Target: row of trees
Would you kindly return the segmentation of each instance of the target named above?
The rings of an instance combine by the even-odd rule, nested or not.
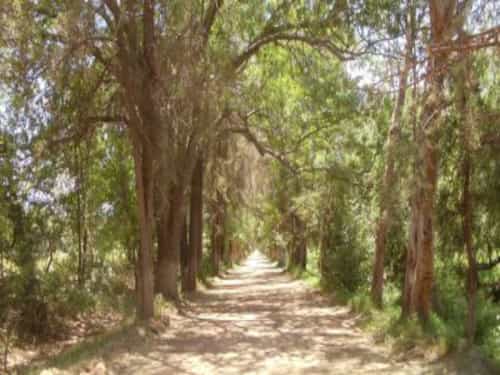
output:
[[[49,314],[37,295],[52,295],[42,288],[54,288],[56,268],[74,271],[81,291],[109,273],[117,280],[121,271],[110,270],[118,258],[134,269],[137,317],[143,321],[153,317],[155,292],[178,301],[180,288],[190,293],[208,267],[217,274],[222,264],[242,258],[246,240],[256,241],[244,226],[259,229],[272,256],[294,268],[303,269],[317,256],[323,284],[351,292],[367,287],[368,267],[374,266],[370,293],[376,306],[382,306],[385,281],[398,285],[403,315],[429,320],[441,273],[453,268],[458,276],[467,263],[469,337],[473,337],[480,269],[487,269],[488,279],[494,279],[498,239],[496,194],[498,94],[496,72],[498,29],[493,27],[497,3],[482,0],[376,1],[294,1],[152,0],[33,1],[21,0],[0,4],[0,80],[5,97],[1,104],[3,145],[0,212],[1,240],[0,287],[19,285],[10,292],[22,314],[33,314],[22,320],[23,328]],[[264,203],[253,211],[246,207],[262,197]],[[253,163],[256,153],[266,157],[263,164]],[[203,254],[205,239],[210,245],[209,259]],[[203,222],[210,223],[210,231],[203,231]],[[459,260],[446,261],[451,253]]]
[[[270,255],[292,268],[305,269],[305,238],[312,254],[318,249],[318,261],[323,283],[326,287],[344,287],[350,293],[367,288],[367,268],[371,266],[370,294],[374,305],[382,308],[385,282],[395,283],[401,292],[399,303],[403,318],[418,316],[422,322],[428,323],[434,311],[445,315],[440,288],[444,273],[454,270],[459,280],[465,280],[466,314],[464,326],[470,344],[475,340],[478,317],[479,290],[481,285],[486,295],[493,296],[499,279],[494,267],[498,262],[497,230],[494,221],[497,205],[490,200],[496,185],[487,187],[483,181],[491,181],[497,161],[498,93],[495,76],[499,29],[493,23],[497,10],[490,2],[450,1],[409,1],[392,5],[385,24],[377,30],[391,41],[383,51],[384,57],[372,54],[363,58],[388,77],[387,85],[369,77],[365,92],[361,96],[357,88],[341,83],[346,77],[346,71],[340,67],[327,67],[316,60],[311,62],[308,56],[290,55],[299,69],[282,62],[279,69],[296,80],[286,87],[287,104],[298,118],[292,118],[291,140],[283,141],[278,134],[265,133],[287,154],[300,142],[302,149],[292,154],[291,167],[282,164],[275,173],[274,214],[266,230],[274,235]],[[322,96],[322,103],[306,118],[302,115],[311,102],[320,103],[316,95]],[[310,83],[310,71],[317,73],[321,82]],[[375,97],[386,90],[391,94],[382,99]],[[300,91],[290,95],[290,86]],[[328,113],[329,108],[335,108],[336,114]],[[452,253],[456,261],[448,259]],[[489,240],[482,238],[487,232]]]
[[[476,114],[478,110],[470,99],[473,94],[478,95],[477,87],[471,62],[473,53],[479,49],[490,46],[490,40],[480,40],[483,35],[469,36],[465,30],[472,2],[444,1],[429,1],[430,36],[427,43],[429,54],[424,73],[424,85],[421,89],[414,83],[413,90],[414,102],[422,109],[414,115],[414,128],[415,156],[412,176],[414,185],[410,199],[410,217],[402,307],[403,314],[407,316],[417,312],[422,320],[427,321],[431,313],[435,250],[434,237],[435,204],[438,191],[440,152],[440,139],[446,119],[445,113],[446,101],[445,84],[453,78],[450,89],[455,96],[455,105],[460,133],[462,153],[461,169],[463,182],[461,198],[461,210],[464,247],[467,257],[467,294],[468,304],[467,335],[472,343],[475,335],[475,309],[478,277],[475,251],[472,235],[472,198],[470,185],[471,171],[472,130],[478,118]],[[394,166],[395,150],[401,130],[401,114],[407,88],[407,74],[419,57],[414,51],[418,7],[410,2],[407,8],[407,36],[405,58],[400,74],[398,93],[392,116],[389,133],[379,218],[376,233],[375,264],[372,287],[372,294],[375,303],[380,306],[382,302],[383,282],[383,262],[386,238],[390,224],[393,203],[388,202],[394,194],[393,186],[397,183],[398,175]],[[497,36],[498,30],[491,29]],[[413,79],[417,81],[416,72]]]
[[[307,45],[346,60],[366,47],[367,42],[355,43],[354,33],[346,21],[349,15],[364,18],[363,12],[350,13],[345,2],[304,4],[294,1],[236,4],[219,1],[119,1],[115,0],[63,2],[25,0],[2,4],[1,75],[6,98],[4,112],[6,121],[2,129],[9,151],[4,157],[13,177],[5,182],[5,192],[16,208],[7,208],[8,225],[13,228],[5,238],[8,244],[5,270],[19,269],[24,275],[21,288],[26,295],[32,295],[40,272],[38,262],[42,253],[51,255],[45,269],[50,270],[62,244],[58,235],[67,234],[63,224],[70,221],[76,246],[77,283],[83,286],[92,272],[95,247],[100,241],[94,228],[100,226],[100,234],[109,229],[107,217],[112,217],[120,235],[101,242],[119,243],[135,267],[138,318],[152,318],[155,291],[170,299],[179,299],[178,278],[180,271],[184,291],[194,291],[201,263],[203,208],[203,177],[210,164],[213,171],[227,161],[238,133],[253,142],[262,154],[275,153],[261,144],[248,128],[248,119],[254,109],[242,101],[242,84],[250,59],[270,44],[288,48]],[[214,223],[212,268],[217,271],[228,241],[223,228],[227,222],[229,186],[215,186],[212,211]],[[20,239],[30,238],[36,229],[9,214],[13,210],[22,216],[33,216],[37,208],[43,213],[38,229],[44,233],[51,228],[50,239],[38,255],[32,248],[36,242],[26,243],[26,251],[20,251]],[[108,168],[100,163],[114,163],[109,180],[102,173]],[[19,252],[25,254],[25,258],[14,261]],[[106,196],[100,196],[102,186],[106,186]],[[25,311],[36,311],[28,302]],[[63,220],[56,220],[59,213],[64,215]]]

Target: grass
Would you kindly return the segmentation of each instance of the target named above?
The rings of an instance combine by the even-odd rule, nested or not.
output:
[[[313,288],[321,289],[321,285],[320,283],[321,279],[319,270],[318,265],[318,251],[308,252],[307,262],[307,266],[305,270],[298,268],[288,267],[287,271],[295,278],[304,280],[307,284]]]
[[[432,358],[440,358],[453,352],[458,359],[466,347],[464,326],[466,306],[464,301],[460,300],[462,291],[455,288],[457,284],[441,283],[444,289],[441,293],[442,303],[447,308],[439,314],[433,313],[428,323],[424,327],[417,319],[401,319],[400,292],[396,285],[388,283],[384,291],[384,309],[376,309],[371,301],[368,286],[361,288],[355,293],[350,293],[322,283],[318,266],[317,252],[309,252],[308,257],[308,262],[306,271],[294,269],[288,270],[294,277],[302,279],[311,287],[321,289],[335,297],[336,303],[344,304],[350,306],[351,311],[361,315],[360,328],[372,335],[376,342],[388,344],[396,355],[401,355],[413,351]],[[500,369],[500,311],[498,306],[482,299],[478,304],[477,321],[478,336],[477,343],[471,350],[479,353],[479,357],[487,359],[491,368]]]
[[[402,351],[409,350],[417,346],[429,347],[433,342],[433,337],[421,328],[417,321],[400,321],[401,311],[397,304],[398,292],[396,288],[391,286],[386,287],[386,292],[384,296],[384,304],[386,308],[382,310],[377,309],[373,306],[368,289],[361,289],[354,293],[350,293],[342,289],[336,289],[322,284],[317,259],[317,252],[312,252],[308,254],[307,270],[289,269],[290,274],[296,278],[302,279],[310,286],[314,288],[321,289],[335,297],[335,302],[344,305],[348,305],[352,312],[362,315],[361,324],[361,328],[373,335],[377,341],[389,342],[396,351]]]
[[[80,363],[101,357],[110,355],[116,349],[124,346],[131,347],[137,342],[145,339],[138,332],[140,327],[136,321],[132,318],[136,315],[128,302],[123,304],[117,305],[120,309],[125,308],[122,313],[127,312],[125,316],[129,317],[118,323],[120,324],[112,328],[101,334],[92,337],[86,338],[55,354],[45,359],[37,360],[35,364],[20,368],[18,373],[25,374],[37,374],[43,370],[48,368],[67,369]],[[172,304],[158,295],[154,300],[155,317],[161,319],[170,310],[174,308]]]
[[[66,369],[80,362],[92,359],[97,357],[103,353],[107,353],[112,352],[113,348],[118,347],[127,343],[128,345],[139,337],[136,330],[136,324],[129,322],[124,325],[95,337],[83,341],[74,345],[58,354],[57,354],[37,365],[19,369],[19,373],[24,374],[37,374],[42,370],[46,368],[51,368]]]

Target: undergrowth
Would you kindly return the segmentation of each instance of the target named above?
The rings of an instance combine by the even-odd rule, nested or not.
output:
[[[333,286],[329,283],[322,282],[318,264],[318,251],[313,251],[308,254],[307,270],[300,272],[294,270],[290,271],[295,277],[299,277],[312,287],[319,288],[324,292],[332,296],[335,303],[348,305],[352,312],[360,315],[360,326],[374,337],[376,342],[383,342],[390,345],[395,353],[403,353],[416,348],[424,350],[431,349],[440,356],[461,351],[466,349],[466,343],[464,325],[467,308],[465,296],[460,283],[449,274],[438,273],[438,284],[440,288],[436,291],[439,303],[427,324],[423,325],[416,319],[401,319],[400,295],[401,287],[392,282],[386,283],[384,290],[383,309],[377,309],[372,303],[369,291],[369,279],[354,292]],[[500,368],[500,306],[489,299],[483,294],[479,294],[477,305],[477,323],[475,348],[496,367]]]

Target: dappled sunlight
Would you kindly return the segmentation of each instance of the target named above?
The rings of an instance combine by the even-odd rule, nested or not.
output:
[[[185,310],[171,318],[171,328],[160,336],[146,341],[139,347],[120,349],[105,360],[108,371],[119,374],[282,374],[321,374],[344,373],[416,374],[424,373],[420,363],[397,363],[391,359],[385,348],[373,345],[372,341],[354,327],[355,319],[345,306],[330,306],[328,301],[301,281],[292,279],[281,269],[257,252],[251,255],[245,263],[229,271],[217,280],[213,288],[195,295]]]

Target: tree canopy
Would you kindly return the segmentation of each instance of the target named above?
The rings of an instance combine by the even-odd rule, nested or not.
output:
[[[344,303],[364,305],[365,313],[390,316],[391,328],[408,321],[450,339],[479,345],[499,361],[500,253],[500,77],[499,0],[330,0],[326,1],[142,0],[0,0],[0,334],[5,351],[4,368],[12,342],[54,339],[55,333],[82,313],[115,312],[147,323],[156,316],[159,296],[179,306],[203,283],[258,249],[297,276],[308,275]]]

